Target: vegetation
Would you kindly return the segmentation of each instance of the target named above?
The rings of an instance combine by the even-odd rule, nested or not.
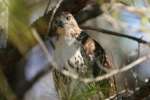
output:
[[[149,65],[150,51],[150,31],[149,29],[150,25],[149,21],[150,17],[149,15],[150,9],[150,0],[44,0],[0,0],[0,100],[28,100],[25,98],[33,98],[33,95],[26,95],[30,94],[34,86],[44,77],[49,73],[53,72],[53,76],[55,88],[57,92],[57,99],[64,100],[102,100],[106,99],[119,100],[119,98],[130,100],[148,100],[150,93],[150,70]],[[110,69],[104,68],[102,72],[96,77],[88,77],[89,75],[86,77],[82,77],[78,74],[67,71],[65,71],[57,66],[55,66],[55,61],[50,64],[49,47],[51,50],[51,46],[47,45],[47,41],[52,39],[55,36],[57,36],[56,31],[52,26],[53,22],[60,12],[64,12],[62,11],[67,11],[73,15],[82,29],[89,33],[90,36],[104,47],[105,50],[112,66]],[[32,65],[28,66],[29,63],[32,63],[36,65],[32,73],[28,72],[27,67],[31,72]],[[48,92],[49,95],[46,97],[43,96],[43,100],[46,100],[52,97]],[[51,84],[44,88],[46,92],[51,88]],[[33,78],[29,80],[26,78],[27,74]],[[32,56],[32,52],[39,56]],[[32,50],[35,48],[41,48],[38,50]],[[33,77],[35,71],[37,71],[35,76]],[[47,82],[43,81],[41,82],[44,84]],[[44,53],[46,55],[43,57]],[[42,92],[41,95],[42,98]]]

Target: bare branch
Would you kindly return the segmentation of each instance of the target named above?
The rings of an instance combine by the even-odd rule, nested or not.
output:
[[[139,64],[149,59],[150,57],[150,55],[148,55],[140,58],[128,65],[123,67],[124,68],[118,69],[114,69],[116,70],[111,71],[107,74],[100,76],[99,76],[95,78],[81,78],[76,74],[71,73],[68,71],[63,70],[62,73],[66,76],[70,77],[74,79],[77,79],[85,83],[88,83],[101,81],[109,78],[115,75],[129,70]]]
[[[51,2],[51,0],[48,0],[48,2],[44,12],[44,14],[45,16],[48,12],[49,7]]]
[[[55,14],[57,10],[60,6],[63,1],[64,0],[59,0],[59,1],[56,5],[52,12],[52,14],[50,18],[50,20],[48,26],[48,34],[50,34],[51,30],[52,21],[53,21]]]
[[[39,81],[39,78],[40,80],[43,76],[52,71],[52,66],[48,66],[50,67],[47,67],[39,72],[37,74],[35,77],[33,77],[31,81],[24,81],[21,86],[21,87],[18,88],[18,92],[19,90],[18,94],[19,98],[23,98],[24,94],[31,88],[32,88],[33,85],[38,81]],[[20,90],[21,90],[21,91],[20,92]]]
[[[81,80],[84,81],[82,82],[89,83],[94,82],[101,81],[105,79],[107,79],[115,75],[129,70],[139,64],[149,59],[150,59],[150,54],[145,56],[144,56],[140,58],[128,65],[123,67],[120,69],[116,69],[107,74],[100,76],[97,77],[92,79],[91,77],[91,79],[89,78],[85,79],[87,78]]]
[[[126,98],[127,99],[128,97],[129,100],[133,99],[131,100],[141,100],[145,99],[149,96],[150,92],[150,86],[149,82],[144,85],[140,87],[136,87],[135,91],[131,90],[125,91],[127,90],[123,90],[118,93],[111,96],[105,99],[106,100],[115,100],[113,99],[117,98],[117,96],[121,96]]]
[[[150,43],[140,38],[134,37],[129,35],[121,34],[121,33],[108,30],[100,28],[97,28],[89,26],[81,26],[82,29],[86,30],[90,30],[100,32],[103,34],[112,35],[116,36],[121,37],[127,38],[135,41],[139,43],[148,44],[146,45],[150,46]]]

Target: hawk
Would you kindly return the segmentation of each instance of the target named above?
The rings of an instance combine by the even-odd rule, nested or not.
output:
[[[55,43],[54,58],[57,64],[59,65],[64,64],[64,68],[70,72],[70,73],[74,73],[83,78],[84,77],[97,77],[97,76],[105,73],[105,71],[101,69],[104,69],[106,66],[107,68],[111,67],[111,64],[108,62],[105,51],[101,45],[95,40],[90,37],[87,33],[80,28],[72,14],[71,14],[67,12],[62,12],[54,21],[53,25],[53,29],[55,30],[58,35],[58,39]],[[65,100],[68,100],[67,95],[71,95],[72,94],[70,90],[72,90],[72,88],[79,90],[85,89],[87,85],[89,88],[90,86],[91,85],[80,83],[81,82],[68,77],[66,77],[56,70],[54,70],[53,73],[55,84],[57,91],[59,91],[58,94],[59,95]],[[109,91],[110,87],[109,80],[104,80],[106,81],[102,81],[106,84],[102,86],[105,87],[109,88],[108,89],[107,91]],[[101,88],[101,85],[98,83],[94,83],[94,86],[98,88]],[[102,99],[99,97],[98,97],[98,100]],[[100,94],[94,94],[98,96]]]
[[[55,20],[53,26],[53,27],[58,35],[59,36],[58,41],[62,39],[65,41],[61,41],[61,44],[63,44],[58,46],[62,46],[65,43],[68,47],[70,49],[63,49],[66,53],[64,57],[62,57],[64,60],[66,55],[69,55],[70,52],[72,52],[72,56],[68,59],[67,59],[65,64],[66,64],[67,67],[65,67],[66,69],[84,76],[87,75],[88,72],[92,71],[92,75],[97,76],[99,70],[100,72],[100,68],[105,67],[111,67],[111,65],[108,61],[105,51],[101,45],[95,40],[90,37],[87,33],[80,28],[72,14],[71,14],[67,12],[62,12]],[[60,50],[60,47],[55,47],[58,48],[59,48],[56,54],[53,54],[56,56],[59,52],[62,53],[62,50]],[[62,61],[62,60],[59,55],[59,57],[55,57],[56,59],[57,62],[58,60],[58,59]]]

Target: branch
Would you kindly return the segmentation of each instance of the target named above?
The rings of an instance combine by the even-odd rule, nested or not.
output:
[[[31,81],[26,81],[25,79],[24,83],[23,81],[21,85],[17,90],[18,96],[19,98],[23,98],[24,94],[26,94],[27,91],[31,88],[32,88],[33,85],[40,80],[43,76],[52,71],[52,66],[48,66],[50,67],[47,67],[39,72],[38,73],[34,78],[33,77]],[[21,91],[20,92],[20,90],[21,90]]]
[[[49,7],[51,3],[51,0],[48,0],[48,2],[44,12],[44,14],[45,16],[48,12]]]
[[[144,56],[140,58],[128,65],[123,67],[120,69],[116,69],[112,71],[111,71],[107,74],[99,76],[95,78],[83,78],[79,77],[79,75],[78,74],[74,74],[66,70],[62,70],[58,69],[59,68],[55,65],[51,64],[53,68],[54,68],[60,72],[64,75],[69,77],[73,79],[76,79],[80,81],[85,83],[89,83],[101,81],[109,78],[120,73],[127,71],[133,68],[137,65],[149,59],[150,59],[150,54],[145,56]],[[46,69],[48,69],[47,67]]]
[[[109,78],[117,74],[127,71],[131,69],[137,65],[149,59],[150,59],[150,54],[145,56],[144,56],[140,58],[128,65],[123,67],[120,69],[116,69],[112,71],[111,71],[107,74],[100,76],[99,76],[95,78],[79,78],[79,76],[71,73],[67,71],[64,71],[63,74],[70,77],[74,79],[78,79],[83,82],[86,83],[96,82],[104,80]]]
[[[118,97],[116,96],[122,96],[122,98],[125,97],[126,99],[133,100],[142,100],[147,98],[150,94],[150,83],[149,82],[144,85],[140,87],[138,87],[134,90],[136,91],[130,90],[123,90],[118,93],[111,96],[105,99],[108,100],[114,100],[114,99]]]
[[[56,5],[52,12],[52,16],[51,14],[50,19],[48,26],[48,34],[50,34],[51,30],[52,22],[54,18],[55,14],[59,8],[61,4],[63,1],[64,0],[59,0],[59,1]]]
[[[89,26],[81,26],[82,29],[86,30],[90,30],[100,32],[103,34],[111,35],[121,37],[130,39],[139,43],[148,44],[146,45],[150,46],[150,43],[140,38],[135,37],[128,35],[123,34],[116,32],[104,29],[100,28],[97,28]]]

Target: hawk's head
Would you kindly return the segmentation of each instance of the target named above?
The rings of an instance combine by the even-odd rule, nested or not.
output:
[[[57,33],[62,36],[63,34],[63,36],[72,37],[73,38],[78,37],[78,36],[81,32],[81,30],[78,25],[75,19],[72,14],[71,14],[67,12],[63,12],[59,15],[58,16],[55,20],[54,22],[54,26],[56,30]]]

